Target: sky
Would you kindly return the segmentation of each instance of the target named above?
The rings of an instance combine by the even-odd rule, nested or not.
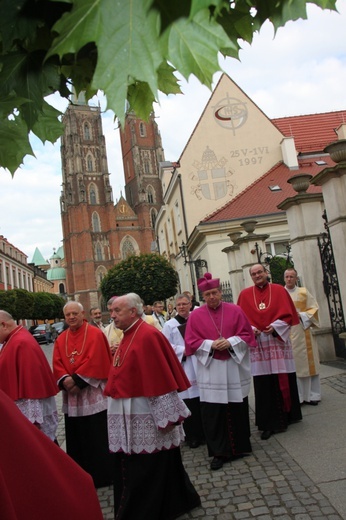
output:
[[[275,36],[271,24],[266,23],[255,37],[252,45],[241,43],[240,61],[234,59],[220,60],[221,67],[242,90],[248,95],[267,116],[271,118],[336,111],[346,109],[346,0],[338,0],[337,5],[339,13],[324,11],[313,5],[308,6],[308,20],[290,22],[278,30]],[[31,143],[36,157],[26,157],[23,166],[17,170],[13,178],[9,172],[0,168],[1,205],[0,210],[0,234],[27,255],[29,263],[37,246],[46,260],[62,245],[62,235],[60,211],[60,197],[62,180],[60,150],[60,141],[53,145],[34,139]],[[183,95],[162,96],[154,108],[162,140],[166,161],[177,161],[197,123],[211,94],[210,90],[199,83],[197,79],[191,78],[189,82],[179,79]],[[112,113],[106,110],[102,117],[103,131],[105,136],[111,185],[115,202],[124,192],[124,180],[119,133]],[[52,95],[47,101],[63,112],[66,107],[66,102]],[[105,100],[101,97],[94,102],[100,102],[101,108],[105,108]],[[222,73],[216,73],[213,79],[214,87]]]

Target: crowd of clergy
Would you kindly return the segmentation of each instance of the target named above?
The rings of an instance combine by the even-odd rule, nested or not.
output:
[[[204,444],[212,472],[226,464],[249,455],[252,451],[249,412],[249,393],[253,383],[255,406],[255,423],[262,441],[286,431],[289,425],[302,419],[301,406],[305,404],[316,406],[321,400],[318,353],[311,340],[309,328],[318,326],[318,304],[306,288],[298,286],[298,275],[294,268],[286,269],[284,277],[285,286],[271,283],[266,268],[260,263],[249,268],[253,285],[241,291],[237,304],[223,301],[220,280],[207,273],[197,282],[203,304],[199,304],[190,292],[180,294],[168,305],[158,300],[147,306],[136,293],[112,297],[107,303],[111,323],[103,324],[101,308],[91,307],[89,322],[81,303],[69,300],[64,307],[66,329],[55,340],[51,368],[43,351],[31,334],[5,310],[0,310],[0,408],[7,437],[16,439],[15,443],[1,442],[0,479],[3,483],[0,499],[5,504],[3,520],[22,520],[24,508],[35,510],[35,519],[48,518],[47,508],[55,509],[56,518],[73,512],[91,520],[102,519],[95,488],[114,486],[114,519],[119,520],[172,520],[201,505],[201,500],[184,467],[180,448],[183,442],[192,450]],[[58,445],[56,435],[59,417],[54,396],[62,390],[62,410],[65,428],[66,454]],[[17,496],[18,473],[30,483],[28,493]],[[18,464],[12,464],[19,444],[29,442],[31,448],[17,456]],[[35,465],[43,470],[34,479],[32,469]],[[66,488],[76,489],[76,480],[80,494],[66,492]],[[52,498],[49,488],[56,486],[57,494]],[[54,473],[54,484],[48,475]]]

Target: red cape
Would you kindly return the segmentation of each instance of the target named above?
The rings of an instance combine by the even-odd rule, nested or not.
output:
[[[0,437],[0,498],[1,520],[21,520],[31,518],[38,520],[57,520],[70,519],[99,520],[103,519],[98,499],[91,476],[83,470],[60,448],[26,419],[13,402],[0,389],[0,416],[1,420]]]
[[[123,362],[118,368],[112,365],[104,394],[113,398],[151,397],[163,395],[176,390],[180,392],[191,386],[171,345],[162,333],[154,327],[139,319],[128,331],[124,332],[124,337],[120,346],[122,354],[120,358]],[[125,357],[124,355],[136,330],[137,333]]]
[[[241,291],[237,303],[243,310],[247,316],[251,324],[259,330],[263,330],[276,320],[279,319],[292,326],[299,323],[297,311],[290,296],[284,287],[278,284],[271,284],[267,283],[262,289],[254,285]],[[266,309],[262,310],[258,310],[258,305],[262,300],[266,305]]]
[[[97,379],[107,379],[112,359],[112,357],[107,338],[99,328],[90,326],[85,320],[81,327],[75,331],[68,329],[65,331],[56,339],[53,354],[53,371],[57,380],[67,374],[71,375],[77,373],[78,375]],[[77,350],[80,352],[84,341],[86,327],[87,327],[85,344],[81,353],[74,356],[75,362],[71,363],[71,354],[73,350],[73,342],[76,341],[78,346]]]
[[[16,400],[24,398],[29,399],[40,399],[50,397],[56,395],[58,391],[57,385],[46,357],[41,348],[31,334],[21,326],[19,326],[11,332],[3,346],[0,355],[0,387],[12,400]]]

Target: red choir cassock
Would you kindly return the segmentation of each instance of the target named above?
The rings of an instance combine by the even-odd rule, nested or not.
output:
[[[65,519],[102,520],[103,518],[98,499],[91,477],[76,464],[67,454],[27,420],[12,401],[0,389],[0,512],[1,520],[20,520],[31,518],[38,520],[60,520]]]
[[[66,375],[78,374],[80,376],[88,377],[96,379],[107,379],[112,358],[107,339],[105,335],[100,333],[100,329],[90,326],[85,320],[81,326],[75,331],[68,329],[61,334],[55,342],[53,356],[53,370],[57,380]]]
[[[139,319],[130,329],[125,332],[117,353],[121,364],[117,366],[112,366],[104,393],[115,399],[119,398],[148,397],[164,395],[173,391],[182,392],[191,386],[189,381],[184,372],[178,359],[166,337],[161,334],[153,333],[152,326]],[[136,330],[136,335],[133,345],[131,344]],[[113,364],[117,363],[114,357]]]
[[[276,320],[282,320],[291,326],[299,323],[297,312],[291,298],[283,286],[276,284],[267,284],[262,287],[255,286],[247,288],[241,291],[237,304],[241,307],[247,316],[252,326],[256,327],[259,331],[263,331],[267,327]]]
[[[58,393],[58,388],[50,366],[45,355],[35,339],[24,327],[18,325],[9,335],[3,345],[0,355],[0,388],[14,401],[21,399],[42,399],[54,396]]]

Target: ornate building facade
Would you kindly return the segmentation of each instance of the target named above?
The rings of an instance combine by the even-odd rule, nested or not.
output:
[[[103,133],[100,107],[89,106],[83,102],[78,101],[68,106],[63,118],[65,129],[61,142],[62,172],[63,178],[61,200],[61,208],[64,254],[65,258],[67,297],[81,302],[86,310],[94,306],[103,306],[102,298],[99,288],[101,281],[110,268],[131,254],[147,253],[151,251],[155,242],[154,226],[156,214],[162,203],[161,186],[158,173],[158,162],[163,156],[161,141],[154,118],[147,123],[138,120],[133,116],[129,116],[121,136],[122,149],[125,171],[125,187],[128,203],[122,195],[115,205],[109,178],[105,140]]]

